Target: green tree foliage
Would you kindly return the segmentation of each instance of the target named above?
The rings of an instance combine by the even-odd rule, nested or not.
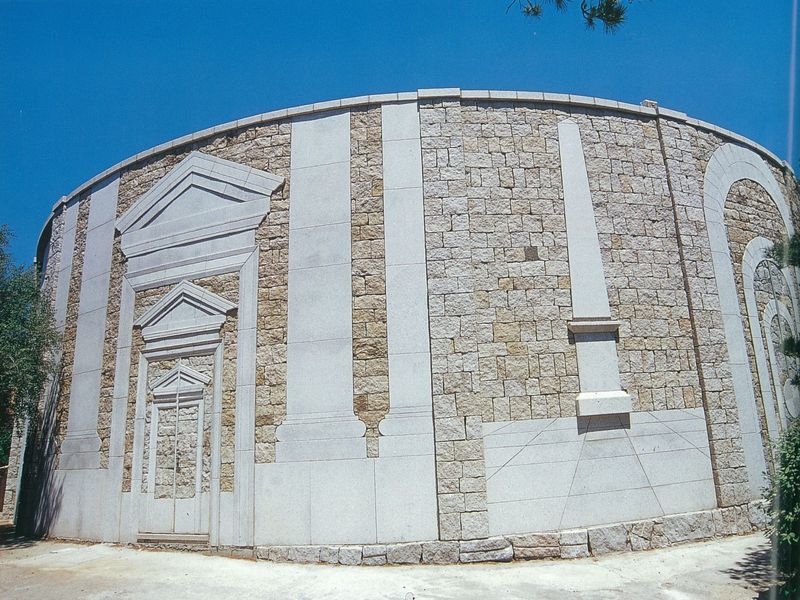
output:
[[[800,598],[800,420],[794,420],[782,436],[777,448],[777,465],[766,497],[770,505],[771,527],[769,532],[773,540],[773,546],[777,553],[777,565],[781,578],[778,589],[784,598]]]
[[[787,598],[800,598],[800,419],[795,419],[783,434],[777,446],[777,455],[774,473],[770,479],[770,485],[766,497],[769,503],[769,510],[771,521],[770,533],[781,579],[778,588],[780,594]],[[782,266],[800,267],[800,235],[795,234],[787,239],[775,243],[766,255]],[[784,340],[783,351],[787,357],[800,358],[800,340],[790,336]],[[795,189],[800,193],[800,179],[794,178]],[[800,385],[800,375],[795,375],[792,382],[796,385]]]
[[[602,23],[604,31],[608,33],[615,31],[624,21],[627,9],[634,0],[580,0],[580,10],[585,23],[590,29],[594,29],[598,23]],[[513,0],[508,9],[517,5],[525,16],[536,18],[543,16],[545,5],[550,5],[559,11],[566,11],[571,0]]]
[[[3,224],[0,228],[0,465],[7,463],[10,437],[14,419],[35,415],[39,399],[48,376],[55,372],[54,350],[58,341],[58,335],[54,325],[50,304],[40,292],[37,271],[32,267],[22,267],[14,264],[8,252],[9,229]]]

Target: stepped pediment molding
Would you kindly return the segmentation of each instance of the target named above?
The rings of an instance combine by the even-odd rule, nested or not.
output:
[[[157,348],[162,349],[184,346],[202,342],[218,341],[219,333],[228,313],[236,309],[236,305],[221,297],[189,281],[182,281],[135,321],[134,326],[141,328],[147,349]]]

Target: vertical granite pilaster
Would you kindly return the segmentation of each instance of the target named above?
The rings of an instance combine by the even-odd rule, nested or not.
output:
[[[100,466],[100,451],[101,441],[97,430],[101,375],[112,252],[119,184],[119,177],[115,176],[92,189],[90,200],[77,321],[67,433],[62,444],[60,468],[95,468]]]
[[[582,416],[627,413],[631,412],[631,397],[621,389],[616,343],[616,332],[620,323],[612,321],[600,247],[579,128],[574,121],[567,119],[559,122],[558,129],[567,234],[572,300],[573,320],[569,325],[575,339],[581,392],[576,399],[577,415]]]

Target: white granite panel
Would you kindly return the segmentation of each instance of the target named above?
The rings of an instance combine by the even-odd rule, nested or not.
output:
[[[386,267],[387,307],[387,331],[390,354],[429,352],[429,337],[426,270],[424,264],[408,265]]]
[[[567,230],[570,276],[572,281],[579,286],[573,288],[572,301],[574,318],[593,318],[610,316],[610,311],[594,213],[582,145],[578,125],[570,120],[563,120],[558,125],[558,130],[562,177],[564,192],[564,206]]]
[[[375,462],[376,512],[377,542],[395,542],[429,540],[438,539],[435,466],[433,453],[431,453],[424,456],[382,457]]]
[[[641,519],[662,515],[663,513],[652,488],[642,488],[601,493],[586,496],[572,496],[567,498],[564,513],[560,523],[557,529],[565,529],[583,526],[588,524],[595,525],[608,524]]]
[[[348,110],[339,112],[327,112],[322,115],[314,115],[293,119],[292,126],[291,169],[324,165],[333,163],[350,162],[350,114]],[[293,186],[295,181],[293,176],[292,181]]]
[[[311,541],[310,518],[309,512],[312,506],[311,484],[308,472],[309,468],[308,463],[295,462],[289,463],[256,464],[255,469],[255,525],[254,544],[307,544]]]
[[[349,393],[349,405],[352,412],[352,346],[350,340],[339,339],[287,344],[287,397],[293,398],[292,415],[331,411],[348,407],[340,399]]]
[[[385,250],[387,266],[414,263],[421,264],[425,263],[425,237],[422,188],[407,188],[394,190],[384,189]]]
[[[87,232],[83,266],[74,355],[73,374],[67,432],[61,448],[62,456],[61,466],[71,468],[94,468],[99,465],[99,458],[86,450],[87,438],[93,438],[91,445],[99,449],[100,441],[96,433],[100,387],[100,371],[102,360],[106,321],[106,305],[108,298],[109,272],[111,266],[114,225],[109,215],[116,210],[119,179],[115,177],[93,188],[89,209],[89,228]]]
[[[711,508],[716,502],[703,409],[632,412],[630,422],[615,415],[585,418],[538,419],[484,424],[485,456],[487,476],[487,502],[492,535],[595,525]],[[678,497],[681,485],[696,492],[690,497]],[[663,496],[667,505],[660,505],[658,499]]]
[[[364,426],[353,413],[352,349],[351,208],[350,183],[350,117],[348,111],[295,120],[292,126],[291,168],[291,196],[289,220],[289,246],[287,353],[287,416],[277,430],[278,444],[276,454],[279,461],[355,457],[365,456]],[[341,441],[339,449],[332,449],[336,439]]]
[[[346,264],[332,265],[289,271],[288,296],[288,330],[287,335],[289,343],[337,339],[352,339],[352,297],[351,268],[349,262]]]
[[[388,358],[390,375],[389,384],[389,391],[391,406],[398,408],[416,407],[427,408],[430,412],[431,402],[431,386],[430,355],[426,352],[404,354],[389,354]]]
[[[310,462],[310,466],[312,507],[310,513],[311,543],[318,544],[341,543],[373,543],[377,542],[375,513],[376,509],[374,460],[364,458],[355,460],[325,461]]]
[[[350,204],[340,201],[345,197],[350,198],[350,180],[349,163],[345,162],[292,170],[289,230],[338,223],[350,223]],[[292,146],[294,147],[300,142],[295,139]]]
[[[350,265],[351,259],[351,230],[349,222],[329,225],[323,225],[299,229],[292,229],[289,242],[289,253],[292,269],[301,269],[334,265]]]
[[[384,165],[391,165],[391,168],[384,168],[384,181],[387,189],[418,188],[422,187],[421,151],[419,139],[413,139],[393,141],[383,140],[383,151]]]
[[[54,310],[54,320],[59,331],[64,332],[65,322],[73,259],[79,203],[74,201],[64,209],[64,231],[62,241],[62,248],[60,264],[58,266],[59,272],[57,280],[55,305]]]
[[[419,116],[417,102],[408,102],[406,103],[397,103],[383,104],[381,108],[382,112],[382,135],[384,141],[407,140],[419,140],[420,136],[420,131]]]

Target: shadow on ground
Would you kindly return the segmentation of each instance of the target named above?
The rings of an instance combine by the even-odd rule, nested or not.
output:
[[[730,569],[724,571],[731,579],[747,583],[754,591],[754,598],[761,600],[770,600],[781,597],[776,590],[777,578],[772,562],[772,551],[770,546],[763,546],[750,551]]]
[[[0,551],[7,550],[11,550],[29,547],[35,544],[37,540],[32,538],[21,535],[16,532],[12,522],[9,521],[5,522],[0,522]]]

